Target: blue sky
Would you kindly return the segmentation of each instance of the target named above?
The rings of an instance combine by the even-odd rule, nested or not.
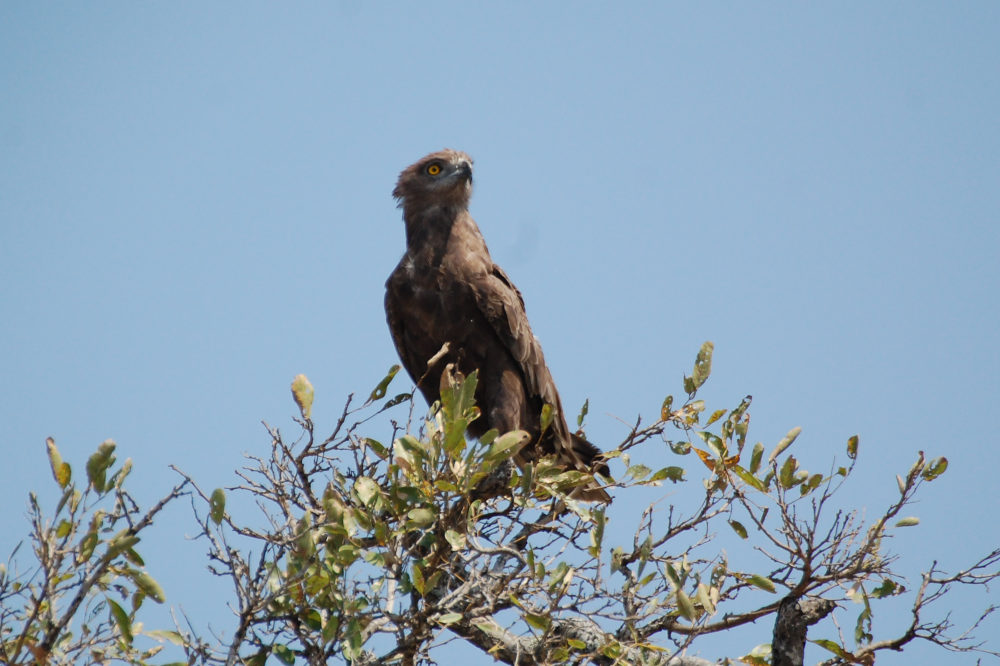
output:
[[[304,371],[317,388],[315,419],[331,426],[348,392],[366,393],[396,359],[382,313],[383,283],[403,250],[403,226],[389,194],[400,169],[445,145],[467,151],[477,160],[473,211],[495,256],[523,291],[531,321],[570,412],[589,397],[588,436],[606,447],[618,443],[636,414],[654,417],[665,394],[677,394],[701,341],[716,342],[714,373],[702,397],[722,408],[753,394],[751,438],[772,446],[792,425],[804,427],[796,449],[808,467],[825,471],[851,434],[861,435],[862,467],[842,501],[873,512],[894,498],[896,473],[906,472],[918,449],[950,458],[950,470],[922,494],[921,524],[894,539],[903,570],[914,574],[934,560],[953,570],[997,546],[997,446],[989,428],[1000,400],[997,291],[1000,286],[1000,5],[993,3],[612,4],[344,3],[0,4],[0,411],[7,463],[0,469],[3,559],[23,532],[27,490],[51,486],[43,439],[51,434],[76,468],[107,437],[134,459],[137,494],[152,501],[175,482],[170,463],[189,471],[207,487],[231,484],[244,452],[263,452],[269,443],[260,419],[291,429],[290,380]],[[224,588],[208,578],[185,508],[177,506],[148,561],[174,603],[225,630]],[[968,664],[967,658],[925,649],[881,657],[880,663]],[[712,658],[769,640],[770,626],[759,626],[713,653]],[[984,594],[961,594],[953,599],[962,619],[990,601]],[[676,463],[667,452],[649,449],[648,460]],[[996,621],[980,635],[1000,635]]]

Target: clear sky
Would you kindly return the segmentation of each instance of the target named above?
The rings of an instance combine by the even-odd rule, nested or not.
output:
[[[518,284],[569,412],[590,398],[589,438],[606,448],[620,441],[636,414],[654,417],[665,394],[677,393],[702,341],[716,342],[714,373],[702,396],[716,407],[734,407],[747,392],[754,396],[751,438],[772,446],[792,425],[804,427],[796,449],[807,468],[826,471],[852,433],[861,435],[861,469],[842,502],[874,512],[895,497],[895,481],[921,449],[952,461],[947,475],[924,489],[920,526],[906,530],[891,544],[911,575],[935,561],[952,570],[997,546],[998,448],[992,426],[1000,400],[1000,267],[1000,3],[779,3],[153,3],[5,2],[0,7],[0,398],[4,461],[0,469],[0,561],[27,530],[24,513],[28,488],[52,489],[43,440],[51,434],[78,471],[99,442],[112,437],[135,463],[134,486],[146,502],[164,494],[177,478],[166,466],[182,466],[208,488],[233,483],[244,452],[263,453],[269,441],[260,419],[292,430],[291,378],[304,371],[316,387],[315,419],[328,430],[349,392],[367,393],[396,359],[382,312],[383,284],[403,250],[403,227],[389,192],[401,168],[443,146],[468,151],[477,162],[472,208],[496,259]],[[194,530],[186,507],[176,506],[146,560],[176,606],[226,631],[225,587],[205,574],[202,544],[179,541]],[[966,664],[969,658],[919,649],[880,657],[879,664]],[[770,640],[768,623],[703,652],[710,659]],[[955,595],[958,620],[992,601],[982,593]],[[697,486],[697,463],[650,447],[648,461],[687,465]],[[1000,635],[996,621],[979,635]]]

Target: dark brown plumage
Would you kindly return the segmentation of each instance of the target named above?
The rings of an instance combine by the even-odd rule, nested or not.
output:
[[[502,433],[518,428],[529,432],[532,441],[519,453],[519,464],[550,454],[568,468],[607,474],[606,464],[596,459],[601,451],[569,430],[553,380],[546,365],[539,342],[530,330],[521,294],[501,268],[492,261],[481,232],[467,210],[472,188],[472,160],[464,152],[444,150],[429,155],[402,171],[393,193],[403,211],[407,245],[406,252],[386,283],[385,305],[389,327],[401,361],[429,403],[439,399],[441,373],[450,362],[464,375],[479,370],[476,400],[483,414],[469,426],[469,433],[478,438],[493,427]],[[610,502],[608,494],[596,485],[576,493],[582,500]],[[546,403],[556,411],[551,427],[539,439],[541,410]]]

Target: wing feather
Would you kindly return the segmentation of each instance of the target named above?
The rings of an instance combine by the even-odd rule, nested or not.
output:
[[[477,281],[472,285],[478,308],[520,367],[528,394],[541,397],[543,401],[560,409],[559,398],[550,373],[545,363],[540,343],[531,331],[522,295],[499,265],[492,264],[485,278]]]
[[[401,310],[404,298],[399,289],[400,281],[399,271],[395,271],[390,277],[386,284],[386,293],[384,302],[387,322],[395,347],[404,367],[415,383],[419,384],[421,378],[427,367],[427,358],[422,358],[419,349],[412,339],[406,325],[407,320],[406,313]]]

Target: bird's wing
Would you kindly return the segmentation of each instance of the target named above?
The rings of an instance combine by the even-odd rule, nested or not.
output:
[[[521,369],[528,395],[537,395],[555,407],[559,407],[559,398],[553,381],[545,362],[540,343],[530,329],[522,295],[502,269],[492,263],[487,273],[471,284],[478,308]]]
[[[562,407],[554,381],[545,363],[540,343],[530,329],[522,295],[502,269],[493,264],[485,277],[474,281],[472,286],[479,309],[520,367],[528,394],[537,396],[561,413]],[[556,437],[555,442],[566,465],[579,469],[587,469],[601,453],[593,444],[571,433],[564,414],[555,414],[552,424]],[[580,489],[579,497],[588,501],[611,502],[610,496],[603,489],[596,487]],[[597,471],[608,476],[607,464],[598,463]]]
[[[418,384],[426,369],[427,359],[421,357],[407,338],[407,334],[404,313],[400,311],[403,302],[402,297],[398,292],[397,273],[393,272],[386,284],[385,309],[387,322],[395,347],[404,367],[411,376],[414,382]]]
[[[388,327],[396,349],[404,363],[408,366],[407,360],[404,356],[404,327],[403,322],[396,308],[396,300],[394,295],[390,278],[386,285],[385,303],[384,303]]]

